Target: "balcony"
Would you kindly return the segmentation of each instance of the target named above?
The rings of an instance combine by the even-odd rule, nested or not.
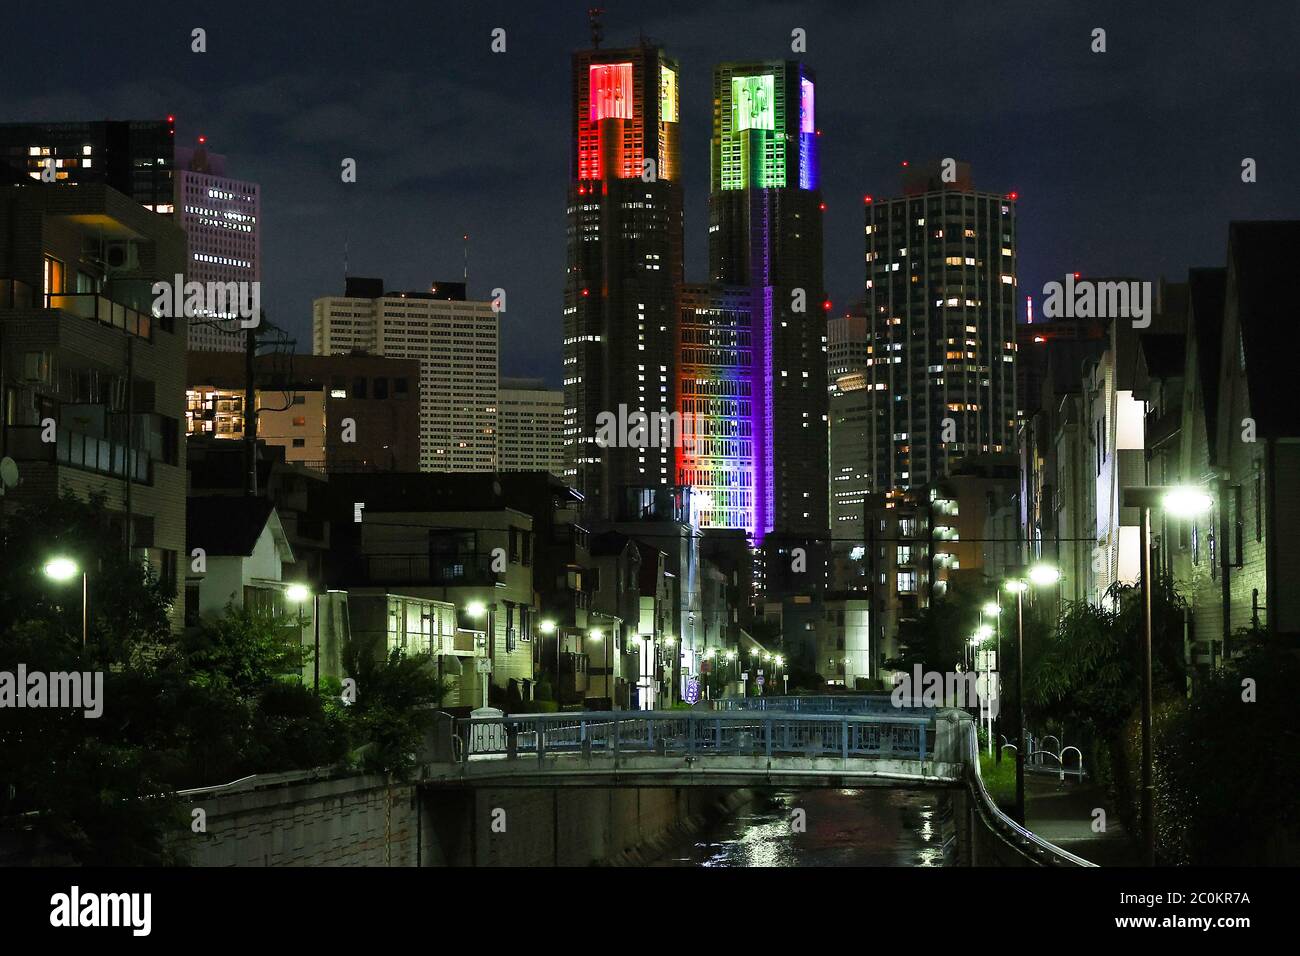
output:
[[[41,441],[42,426],[10,426],[8,430],[8,452],[17,461],[47,462],[76,468],[125,479],[129,468],[132,480],[142,484],[152,484],[152,461],[146,451],[135,449],[129,451],[124,444],[82,434],[63,428],[58,429],[55,442]]]
[[[441,587],[480,586],[494,586],[502,576],[491,569],[492,557],[488,554],[461,555],[452,557],[421,554],[371,554],[363,556],[368,583],[378,585],[417,585]]]
[[[46,296],[47,308],[61,311],[117,328],[135,336],[152,341],[153,321],[152,315],[138,311],[101,295],[92,293],[74,293],[70,294],[51,294]]]

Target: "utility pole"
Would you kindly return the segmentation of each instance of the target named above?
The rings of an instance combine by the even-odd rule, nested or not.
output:
[[[257,458],[256,451],[257,429],[256,391],[254,374],[258,332],[264,319],[264,315],[260,315],[258,324],[246,330],[245,339],[244,437],[245,467],[246,478],[245,487],[245,497],[256,497],[258,493],[257,480]]]

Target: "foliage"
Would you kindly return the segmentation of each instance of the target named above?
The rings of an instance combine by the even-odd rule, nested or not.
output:
[[[1300,851],[1300,808],[1294,798],[1300,783],[1300,731],[1296,727],[1290,692],[1300,681],[1300,654],[1281,645],[1279,635],[1247,634],[1244,654],[1213,674],[1191,699],[1157,712],[1153,727],[1154,777],[1158,852],[1162,862],[1193,865],[1294,864]],[[1254,681],[1254,701],[1247,701],[1243,681]]]
[[[298,675],[304,651],[292,619],[270,615],[257,610],[228,604],[222,616],[204,618],[198,627],[187,633],[181,641],[181,650],[196,682],[203,686],[228,689],[241,696],[257,694],[273,682],[290,674]]]
[[[415,767],[435,708],[441,703],[446,690],[430,654],[408,654],[400,648],[392,648],[385,657],[379,651],[382,634],[367,638],[352,637],[344,647],[345,670],[356,682],[356,702],[346,709],[348,727],[354,739],[365,741],[360,761],[362,768],[369,772],[392,774],[400,779],[407,779]]]

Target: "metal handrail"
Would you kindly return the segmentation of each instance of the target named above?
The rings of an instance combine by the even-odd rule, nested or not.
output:
[[[829,715],[703,711],[587,711],[576,713],[509,715],[458,719],[455,733],[462,739],[461,762],[467,762],[474,755],[515,757],[534,753],[540,761],[549,752],[619,753],[754,754],[812,754],[847,757],[898,757],[934,760],[930,718],[914,716]]]
[[[1030,844],[1032,850],[1021,847],[1016,848],[1027,855],[1045,855],[1048,862],[1054,865],[1070,865],[1088,868],[1097,867],[1092,863],[1043,839],[1013,820],[1001,810],[988,792],[982,778],[977,735],[972,722],[967,735],[967,762],[971,788],[983,812],[990,817],[996,827],[1009,832],[1002,835],[1009,841],[1016,840]]]

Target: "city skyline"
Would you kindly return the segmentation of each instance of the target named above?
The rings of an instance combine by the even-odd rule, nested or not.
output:
[[[951,156],[971,162],[984,189],[1019,192],[1020,302],[1066,271],[1176,278],[1187,265],[1216,263],[1224,221],[1300,215],[1300,204],[1281,173],[1300,129],[1300,107],[1287,95],[1284,37],[1295,32],[1297,12],[1280,6],[1255,11],[1249,24],[1201,11],[1175,22],[1111,3],[1083,12],[1052,12],[1030,3],[1000,3],[991,15],[920,9],[924,40],[899,17],[868,24],[833,3],[694,6],[666,3],[647,15],[610,3],[604,22],[607,48],[636,43],[639,30],[661,42],[680,65],[687,282],[705,280],[710,74],[720,61],[800,58],[817,72],[826,232],[826,285],[837,316],[862,295],[862,196],[895,194],[903,160],[918,163]],[[92,11],[67,26],[66,43],[85,54],[36,63],[17,50],[7,122],[177,117],[177,146],[193,145],[200,134],[248,180],[262,184],[265,216],[263,304],[269,316],[310,352],[310,302],[341,287],[345,249],[353,275],[385,275],[398,288],[460,278],[468,233],[471,299],[503,286],[511,296],[502,327],[502,374],[544,377],[552,388],[561,380],[563,224],[568,55],[589,44],[585,6],[546,12],[480,4],[440,23],[411,4],[364,35],[307,26],[310,56],[287,67],[273,45],[304,27],[295,9],[257,10],[258,31],[238,27],[254,7],[234,2],[200,17],[151,11],[151,22],[185,40],[195,25],[208,30],[209,54],[190,53],[187,43],[168,44],[158,65],[176,80],[164,91],[141,80],[150,42],[122,28],[132,17]],[[439,69],[420,73],[399,65],[428,43],[438,46]],[[358,182],[340,184],[337,164],[348,156],[358,159]],[[1108,29],[1108,53],[1092,54],[1087,37],[1097,25]],[[1242,183],[1239,163],[1248,156],[1259,163],[1258,183]],[[385,66],[368,66],[370,43],[393,51]],[[323,66],[347,50],[348,81]],[[807,53],[790,51],[790,31],[806,30]],[[506,29],[506,53],[491,53],[491,30]],[[1004,69],[989,68],[987,50],[1001,48]],[[464,148],[434,149],[450,133]],[[15,11],[18,30],[31,11]],[[1199,201],[1177,206],[1187,192]],[[472,87],[454,78],[474,74]]]

